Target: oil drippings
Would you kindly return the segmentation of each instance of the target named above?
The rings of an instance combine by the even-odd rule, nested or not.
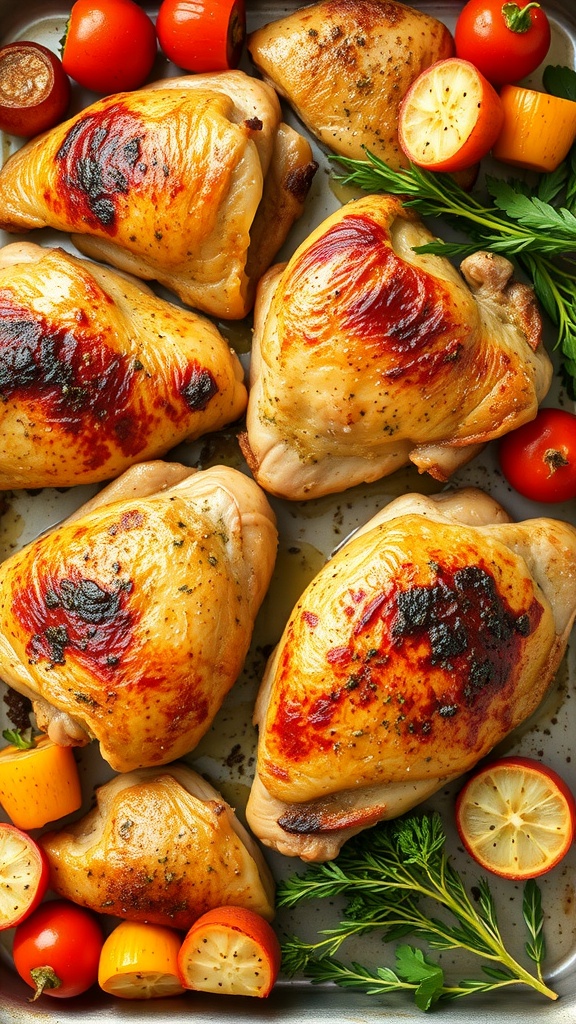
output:
[[[330,191],[342,206],[351,201],[362,197],[366,195],[365,191],[357,186],[348,185],[339,180],[333,175],[346,174],[343,168],[338,169],[338,164],[334,169],[334,173],[329,176],[328,181]]]
[[[324,563],[324,555],[311,545],[304,543],[280,548],[271,584],[256,621],[251,645],[243,671],[227,697],[204,738],[187,759],[194,769],[207,776],[229,802],[242,814],[247,800],[256,762],[257,731],[252,721],[255,700],[265,669],[268,658],[279,639],[293,606],[305,588]]]
[[[286,547],[280,546],[271,583],[256,624],[255,639],[263,646],[277,643],[294,606],[306,587],[324,565],[326,558],[322,552],[310,544],[303,541]]]
[[[251,316],[245,319],[237,321],[216,321],[216,326],[225,339],[238,355],[251,352],[252,340],[253,322]]]
[[[239,445],[236,430],[224,430],[205,435],[193,443],[184,442],[170,452],[170,459],[194,467],[199,470],[204,470],[217,465],[224,465],[240,470],[246,467]]]
[[[24,530],[24,519],[7,497],[4,494],[0,496],[0,561],[2,561],[14,552],[18,547],[18,541]]]
[[[214,720],[209,730],[193,752],[184,759],[193,769],[209,779],[211,783],[242,816],[247,801],[254,772],[256,753],[257,733],[252,721],[253,701],[237,701],[237,695],[231,694]]]
[[[374,505],[374,512],[394,498],[404,494],[415,492],[428,495],[438,493],[446,486],[426,474],[420,474],[414,465],[408,465],[387,476],[380,479],[371,484],[361,484],[335,495],[329,495],[316,499],[294,503],[293,507],[297,510],[299,518],[310,519],[325,515],[331,511],[335,520],[344,518],[345,510],[355,507],[360,503],[368,502]]]

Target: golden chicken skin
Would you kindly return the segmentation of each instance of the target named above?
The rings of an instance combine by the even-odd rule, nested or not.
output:
[[[59,895],[102,914],[186,930],[200,915],[214,907],[229,905],[250,908],[270,921],[274,915],[274,882],[261,851],[223,797],[200,776],[185,765],[176,763],[165,769],[146,768],[120,775],[96,789],[96,806],[80,819],[40,838],[50,864],[52,889]]]
[[[151,462],[134,466],[67,520],[4,561],[0,567],[0,679],[32,700],[39,728],[61,745],[81,746],[96,739],[102,755],[115,771],[165,764],[189,752],[204,735],[241,670],[251,640],[255,617],[268,587],[275,562],[277,538],[274,514],[260,488],[241,471],[221,466],[199,471],[173,463]]]
[[[255,719],[259,729],[257,770],[247,809],[248,824],[257,837],[284,854],[310,860],[330,860],[350,836],[375,822],[402,814],[471,768],[511,731],[533,713],[547,691],[563,655],[576,614],[576,529],[564,522],[543,518],[514,523],[491,497],[473,488],[428,498],[414,493],[392,501],[338,550],[303,593],[268,664],[257,701]]]
[[[258,28],[248,36],[247,47],[255,67],[291,106],[301,120],[325,147],[338,154],[363,160],[367,149],[395,169],[409,165],[398,139],[398,117],[401,101],[411,85],[423,70],[435,62],[454,55],[454,43],[448,27],[430,14],[394,0],[321,0],[317,3],[305,5],[279,19]]]
[[[137,462],[161,457],[180,442],[193,440],[236,420],[245,410],[247,398],[242,363],[209,319],[158,297],[139,280],[73,256],[61,249],[45,249],[30,242],[9,244],[0,250],[0,489],[64,487],[110,480]]]
[[[498,255],[481,252],[466,257],[459,271],[444,257],[413,251],[434,238],[416,214],[391,195],[371,195],[344,205],[314,229],[286,264],[273,266],[260,281],[256,303],[246,431],[240,442],[257,481],[270,493],[292,500],[314,498],[385,477],[410,462],[442,482],[479,452],[484,444],[533,418],[551,383],[552,365],[542,342],[542,319],[532,288],[513,279],[513,264]]]
[[[228,319],[243,318],[252,307],[256,281],[271,262],[302,210],[316,168],[308,142],[282,121],[280,103],[273,88],[238,71],[166,79],[136,91],[104,97],[61,124],[26,144],[9,158],[0,172],[0,228],[13,233],[47,226],[72,234],[76,246],[86,254],[142,278],[156,280],[176,294],[184,303],[212,315]]]

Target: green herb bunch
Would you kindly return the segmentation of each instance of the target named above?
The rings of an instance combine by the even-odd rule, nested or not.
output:
[[[448,174],[429,172],[412,164],[408,169],[395,171],[368,150],[364,161],[337,156],[331,158],[347,172],[336,177],[344,184],[356,186],[367,192],[383,191],[402,197],[405,205],[414,207],[422,215],[442,219],[469,237],[471,242],[447,242],[439,240],[417,247],[416,251],[463,258],[481,248],[504,255],[517,263],[532,281],[536,295],[558,331],[558,345],[561,351],[564,382],[571,396],[576,398],[576,145],[560,166],[553,172],[541,174],[534,186],[520,178],[501,179],[488,175],[484,177],[485,194],[467,192]],[[548,67],[544,76],[544,83],[550,92],[576,99],[576,72],[564,67]]]
[[[522,913],[527,932],[526,957],[537,966],[534,975],[507,951],[498,924],[494,900],[486,880],[480,880],[473,900],[468,894],[459,873],[453,867],[445,850],[446,838],[439,813],[412,815],[376,826],[347,842],[336,861],[309,866],[303,875],[295,875],[280,884],[277,896],[279,907],[292,907],[304,900],[344,897],[348,900],[340,923],[321,931],[319,940],[310,943],[294,936],[283,945],[283,971],[291,976],[301,973],[318,983],[328,981],[375,996],[404,989],[412,993],[417,1006],[426,1012],[440,1000],[452,1000],[474,993],[494,991],[518,984],[526,985],[552,1000],[558,997],[544,982],[542,971],[545,949],[541,893],[533,879],[525,884]],[[399,944],[395,953],[395,968],[384,966],[373,969],[354,962],[347,964],[335,957],[346,939],[381,929],[383,942],[397,941],[410,934],[434,950],[462,949],[483,959],[482,977],[448,984],[442,966],[415,945]],[[438,906],[450,915],[450,924],[434,915]]]

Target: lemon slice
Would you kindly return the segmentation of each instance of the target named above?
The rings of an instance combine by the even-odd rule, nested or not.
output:
[[[146,999],[166,997],[181,994],[184,990],[178,976],[177,959],[182,939],[177,933],[168,927],[124,921],[113,930],[107,938],[101,951],[98,976],[98,984],[107,993],[123,999]]]
[[[471,167],[487,154],[498,137],[503,121],[502,103],[496,91],[471,63],[455,56],[437,62],[422,72],[412,84],[400,105],[398,127],[400,144],[405,154],[413,163],[434,171],[459,171]]]
[[[235,907],[223,907],[207,912],[192,927],[187,934],[181,948],[178,960],[180,976],[186,988],[207,992],[258,997],[266,997],[273,987],[279,970],[281,956],[279,943],[275,933],[269,923],[253,911]]]
[[[468,853],[484,868],[502,877],[519,880],[537,877],[552,869],[565,856],[573,842],[576,823],[576,802],[572,793],[562,778],[552,769],[531,758],[505,757],[483,768],[470,778],[459,794],[456,806],[456,823],[460,837]]]

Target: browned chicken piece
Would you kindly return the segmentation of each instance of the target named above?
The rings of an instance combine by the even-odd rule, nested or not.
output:
[[[186,765],[174,764],[166,769],[144,768],[117,777],[96,790],[96,807],[81,819],[40,838],[51,867],[51,887],[59,895],[99,913],[186,930],[203,913],[214,907],[229,905],[250,908],[270,921],[274,914],[274,883],[261,851],[221,795]]]
[[[240,443],[257,481],[270,493],[294,500],[313,498],[384,477],[410,462],[443,482],[487,443],[533,418],[550,385],[553,367],[541,341],[542,321],[532,288],[512,281],[513,264],[498,255],[479,252],[464,259],[460,274],[445,257],[415,253],[413,248],[433,239],[416,214],[391,195],[374,195],[346,204],[314,230],[288,262],[271,268],[260,282],[256,303],[246,432]]]
[[[248,823],[257,837],[283,854],[319,861],[332,859],[349,837],[376,822],[402,814],[469,769],[538,708],[562,659],[576,612],[576,529],[564,522],[543,518],[514,523],[494,500],[474,488],[428,498],[414,493],[397,499],[384,508],[334,555],[303,593],[268,664],[256,707],[259,740],[256,776],[247,809]]]
[[[243,318],[252,307],[255,284],[274,257],[301,211],[316,168],[308,141],[282,122],[280,104],[273,89],[238,70],[165,80],[132,92],[105,97],[27,144],[9,158],[0,174],[0,228],[16,233],[46,226],[72,233],[75,244],[85,253],[144,279],[154,279],[177,294],[183,302],[215,316],[232,319]]]
[[[106,761],[118,772],[166,763],[186,754],[200,741],[239,674],[251,640],[255,616],[269,584],[275,561],[277,536],[273,512],[259,487],[245,474],[224,466],[198,471],[173,463],[146,463],[129,470],[64,523],[0,564],[0,679],[32,700],[39,727],[60,745],[82,745],[95,738]]]
[[[136,462],[162,456],[180,442],[193,439],[236,420],[245,410],[247,397],[241,362],[209,319],[156,297],[148,287],[136,279],[74,257],[60,249],[44,249],[32,243],[14,243],[0,250],[0,485],[0,489],[62,487],[98,482],[115,477]]]
[[[445,25],[431,15],[392,0],[322,0],[257,29],[249,35],[247,43],[249,54],[258,71],[289,103],[306,126],[332,151],[351,158],[366,159],[365,147],[396,170],[408,164],[398,140],[398,114],[401,101],[412,83],[424,69],[436,61],[451,56],[454,51],[453,39]]]

